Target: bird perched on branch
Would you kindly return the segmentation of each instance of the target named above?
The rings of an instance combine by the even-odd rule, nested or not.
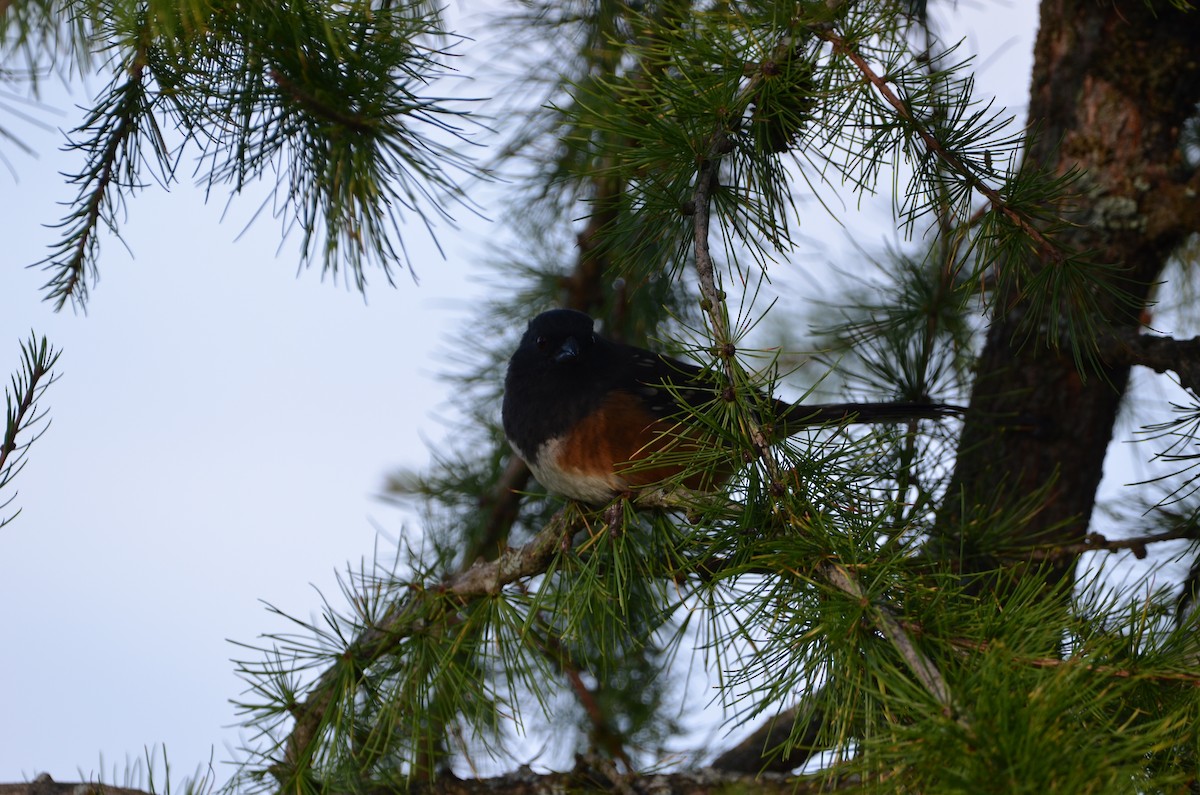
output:
[[[604,503],[618,494],[665,481],[688,472],[681,485],[694,490],[711,490],[735,471],[740,462],[699,419],[696,412],[720,399],[733,399],[733,393],[720,378],[696,366],[648,350],[608,340],[594,332],[592,317],[577,311],[556,308],[533,318],[508,364],[502,409],[503,426],[510,444],[548,491],[588,503]],[[962,411],[946,404],[902,402],[800,405],[760,395],[770,426],[765,429],[771,442],[809,427],[840,422],[877,423],[942,417]],[[696,468],[697,459],[719,461],[715,466]]]

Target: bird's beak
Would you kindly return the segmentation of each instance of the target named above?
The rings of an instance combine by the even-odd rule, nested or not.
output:
[[[560,348],[553,358],[556,363],[560,363],[572,360],[578,357],[580,351],[578,341],[572,336],[565,339]]]

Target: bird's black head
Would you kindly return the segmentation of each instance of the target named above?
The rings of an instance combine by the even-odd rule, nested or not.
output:
[[[556,309],[541,313],[531,321],[513,358],[513,363],[539,370],[573,368],[582,359],[586,360],[597,339],[593,331],[593,320],[584,313],[567,309]]]
[[[593,320],[587,315],[573,310],[557,309],[542,313],[531,321],[509,363],[502,406],[502,420],[507,437],[527,462],[534,465],[543,443],[557,437],[590,412],[605,396],[604,390],[596,388],[596,379],[605,377],[603,363],[606,343],[593,333]]]

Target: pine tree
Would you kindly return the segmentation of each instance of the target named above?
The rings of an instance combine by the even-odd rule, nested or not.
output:
[[[1200,16],[1185,2],[1043,0],[1026,128],[975,94],[970,63],[941,41],[924,2],[528,2],[505,30],[538,54],[514,92],[537,87],[546,103],[506,123],[510,138],[490,167],[520,181],[525,199],[507,222],[521,240],[493,263],[505,286],[478,317],[480,348],[454,377],[475,408],[432,470],[393,478],[394,499],[421,508],[422,525],[391,566],[380,562],[345,579],[346,611],[335,610],[244,655],[246,724],[257,732],[232,788],[270,792],[611,790],[618,791],[1190,792],[1200,787],[1196,618],[1165,588],[1132,600],[1097,587],[1097,569],[1078,566],[1083,553],[1142,556],[1163,541],[1195,541],[1196,341],[1166,336],[1155,303],[1187,281],[1199,226]],[[48,261],[52,300],[81,301],[96,254],[93,230],[138,181],[128,172],[150,152],[170,171],[151,119],[170,118],[211,153],[212,179],[237,184],[286,162],[285,204],[307,231],[320,218],[325,238],[305,248],[362,282],[371,261],[387,270],[402,260],[395,204],[437,214],[446,205],[424,200],[465,163],[452,149],[426,150],[410,119],[449,124],[415,88],[438,61],[413,43],[438,28],[428,7],[342,4],[253,8],[140,4],[75,33],[112,42],[118,77],[79,133],[88,164],[59,249]],[[504,442],[496,418],[505,361],[533,310],[567,305],[598,318],[606,335],[696,361],[729,387],[699,418],[743,466],[717,494],[685,494],[671,484],[595,507],[547,496]],[[767,445],[762,400],[795,363],[755,344],[768,332],[760,287],[773,270],[792,266],[802,197],[835,207],[835,186],[881,191],[896,172],[895,222],[911,244],[882,263],[840,263],[859,280],[881,280],[822,310],[813,359],[798,374],[873,399],[965,402],[963,421],[829,427]],[[1179,465],[1164,490],[1132,488],[1126,540],[1090,533],[1104,461],[1134,365],[1181,385],[1176,415],[1148,429],[1153,454]],[[688,666],[704,666],[730,722],[759,728],[736,748],[679,750],[675,687]],[[27,37],[62,33],[50,6],[30,5]],[[577,753],[560,773],[513,772],[518,759],[539,765]]]

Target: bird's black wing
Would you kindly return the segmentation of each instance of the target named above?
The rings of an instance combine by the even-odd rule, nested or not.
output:
[[[616,353],[625,366],[616,369],[617,381],[613,386],[636,396],[651,413],[660,418],[678,418],[681,414],[702,409],[713,402],[721,393],[722,385],[712,373],[692,364],[634,346],[613,344],[617,349]]]
[[[710,409],[713,402],[723,397],[729,389],[727,382],[719,374],[669,356],[630,346],[621,346],[623,350],[622,359],[629,364],[623,371],[621,382],[614,386],[638,396],[652,413],[661,418],[678,418],[685,414]],[[764,414],[782,415],[791,409],[791,404],[759,394]]]
[[[677,418],[690,412],[702,411],[725,393],[729,386],[718,374],[672,357],[631,346],[611,343],[624,366],[612,368],[619,376],[613,387],[636,395],[650,412],[661,418]],[[759,393],[761,420],[779,423],[775,431],[781,435],[790,435],[806,427],[845,423],[889,423],[920,419],[938,419],[962,414],[964,410],[957,406],[928,402],[842,403],[828,404],[794,404]]]

